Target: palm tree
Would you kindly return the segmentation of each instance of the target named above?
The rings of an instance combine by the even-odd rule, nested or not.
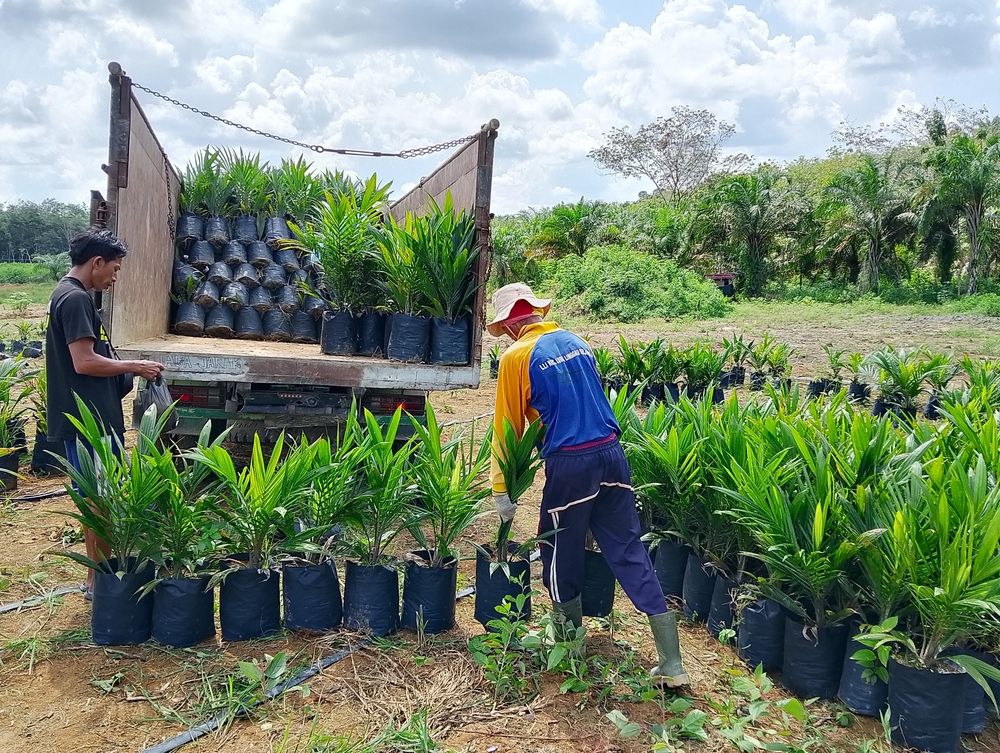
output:
[[[883,158],[865,155],[857,165],[846,169],[834,176],[825,189],[833,231],[829,242],[836,248],[845,248],[855,244],[863,249],[862,270],[862,286],[867,291],[878,292],[883,266],[887,256],[897,244],[905,242],[911,238],[917,223],[917,217],[910,207],[912,191],[909,185],[909,165],[889,155]]]
[[[571,254],[582,256],[593,243],[599,223],[598,202],[587,202],[581,197],[578,203],[555,206],[547,218],[543,220],[538,230],[531,239],[529,246],[532,251],[557,258]]]
[[[974,136],[960,133],[954,135],[932,153],[930,163],[936,175],[936,197],[943,205],[960,207],[963,216],[970,252],[967,266],[968,294],[975,294],[997,231],[998,221],[996,210],[1000,201],[1000,134],[996,131],[984,131]]]
[[[764,168],[751,174],[740,174],[723,178],[707,198],[700,213],[698,234],[704,241],[715,240],[730,244],[738,249],[742,273],[742,286],[747,295],[754,297],[762,293],[768,277],[772,253],[780,236],[794,231],[797,202],[784,174],[771,168]]]
[[[70,256],[68,252],[44,254],[37,255],[32,258],[32,262],[37,265],[43,267],[53,280],[58,281],[69,271],[71,264]]]

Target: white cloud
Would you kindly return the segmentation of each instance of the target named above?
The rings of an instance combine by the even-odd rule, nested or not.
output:
[[[469,134],[491,116],[501,119],[494,185],[494,209],[506,212],[580,197],[628,198],[644,186],[600,174],[586,155],[612,126],[645,122],[680,104],[707,108],[739,127],[734,146],[770,159],[825,152],[831,131],[844,118],[866,123],[894,113],[896,107],[948,96],[1000,110],[1000,92],[980,86],[1000,74],[1000,7],[996,0],[787,0],[665,0],[651,22],[616,23],[618,17],[637,17],[609,0],[339,0],[183,0],[110,4],[89,0],[0,0],[0,202],[20,196],[79,200],[106,181],[99,164],[107,159],[108,60],[118,59],[138,83],[240,122],[311,143],[394,151]],[[273,161],[301,151],[214,123],[140,93],[136,93],[171,158],[181,165],[206,142],[258,150]],[[433,170],[444,154],[408,161],[372,160],[305,153],[321,167],[342,167],[363,174],[376,169],[399,189]]]

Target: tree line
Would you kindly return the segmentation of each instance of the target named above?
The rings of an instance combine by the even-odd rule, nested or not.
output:
[[[973,294],[995,284],[1000,268],[1000,120],[987,112],[940,101],[935,106],[901,110],[893,123],[868,128],[843,125],[834,135],[834,144],[824,158],[757,164],[749,156],[725,151],[735,129],[707,111],[681,107],[647,125],[612,130],[589,156],[607,172],[647,181],[653,189],[632,203],[612,204],[586,200],[497,219],[493,229],[495,283],[521,277],[536,280],[548,259],[584,254],[595,246],[616,245],[667,258],[699,272],[736,272],[738,290],[750,297],[762,296],[775,286],[792,282],[849,286],[863,293],[881,294],[887,286],[917,285],[945,287],[957,294]]]
[[[88,225],[88,210],[82,205],[64,203],[50,198],[41,202],[21,201],[10,203],[0,203],[0,261],[15,262],[29,262],[41,256],[52,256],[68,253],[70,240],[74,234]]]

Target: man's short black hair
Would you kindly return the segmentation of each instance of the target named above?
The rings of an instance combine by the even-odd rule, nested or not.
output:
[[[100,257],[109,262],[125,257],[127,253],[127,246],[109,230],[96,227],[91,227],[75,235],[70,242],[70,257],[72,266],[79,266],[96,257]]]

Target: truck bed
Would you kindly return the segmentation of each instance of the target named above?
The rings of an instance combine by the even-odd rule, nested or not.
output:
[[[348,387],[444,390],[479,386],[480,369],[467,366],[443,366],[394,362],[382,358],[333,356],[321,354],[318,345],[199,338],[176,335],[162,335],[133,342],[118,348],[122,358],[154,360],[166,364],[166,375],[169,379],[202,382],[264,382],[284,384],[329,385]]]

